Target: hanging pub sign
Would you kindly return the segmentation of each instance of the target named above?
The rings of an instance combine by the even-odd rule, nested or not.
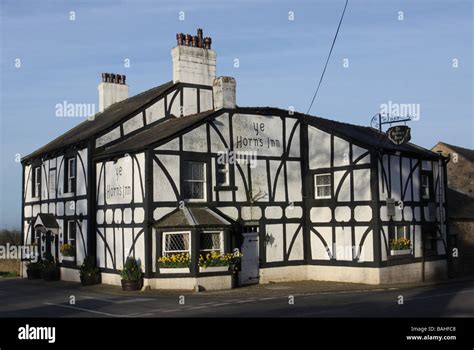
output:
[[[402,126],[394,126],[389,128],[386,133],[388,137],[394,144],[399,145],[405,144],[406,142],[410,141],[411,137],[411,130],[408,126],[404,125],[400,125]]]

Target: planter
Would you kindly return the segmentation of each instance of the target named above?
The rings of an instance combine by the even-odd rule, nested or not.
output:
[[[96,284],[100,284],[101,280],[101,275],[99,274],[94,274],[96,275],[84,276],[80,276],[81,284],[81,285],[86,286],[94,285]]]
[[[160,267],[159,270],[161,274],[173,274],[190,273],[190,269],[188,267],[184,268],[166,268]]]
[[[229,270],[229,266],[215,266],[213,267],[199,267],[199,272],[203,272],[204,273],[209,272],[207,273],[214,272],[224,272]]]
[[[41,277],[46,281],[58,281],[60,278],[60,271],[59,269],[55,269],[53,270],[43,270],[41,273]]]
[[[121,283],[123,292],[124,291],[136,291],[141,289],[141,284],[143,283],[139,280],[123,280],[122,278]]]
[[[41,274],[41,270],[37,269],[27,269],[27,275],[29,280],[37,279],[41,279],[42,275]]]
[[[410,255],[411,253],[411,249],[403,249],[399,250],[391,250],[390,253],[392,256],[405,255]]]
[[[74,260],[74,256],[63,256],[62,259],[62,261],[69,261],[73,262]]]

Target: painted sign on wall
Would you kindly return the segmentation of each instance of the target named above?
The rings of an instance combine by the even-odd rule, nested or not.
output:
[[[109,204],[121,204],[130,203],[132,200],[132,173],[133,163],[131,157],[123,157],[114,162],[107,162],[105,168],[105,185],[106,183],[105,192],[106,202]]]
[[[234,150],[238,152],[241,151],[252,151],[262,155],[281,155],[283,151],[282,126],[282,122],[280,118],[270,116],[248,115],[235,115],[233,120],[234,132]]]

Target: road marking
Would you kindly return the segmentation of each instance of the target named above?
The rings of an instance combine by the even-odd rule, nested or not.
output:
[[[130,317],[130,315],[126,315],[112,314],[104,312],[93,310],[82,308],[70,305],[57,304],[53,303],[45,302],[44,304],[52,306],[54,306],[72,309],[78,310],[95,314],[106,315],[104,316],[121,317]]]
[[[196,307],[191,307],[186,309],[186,310],[190,310],[203,309],[209,307],[207,306],[194,306]]]
[[[261,301],[270,300],[274,300],[279,298],[275,297],[265,297],[267,298],[263,298],[257,299]]]
[[[457,294],[464,293],[469,293],[474,292],[474,290],[466,290],[464,291],[458,291],[449,293],[437,294],[428,296],[411,298],[407,298],[404,300],[416,300],[423,299],[434,298],[442,296]]]
[[[218,303],[216,302],[208,302],[199,304],[200,305],[210,305]]]
[[[219,304],[210,305],[214,307],[221,306],[229,305],[232,303],[217,303]]]
[[[179,311],[181,310],[179,309],[167,309],[160,312],[167,313]]]

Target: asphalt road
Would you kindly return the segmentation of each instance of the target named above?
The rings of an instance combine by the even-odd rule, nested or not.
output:
[[[133,295],[127,295],[117,290],[100,290],[71,283],[57,282],[29,281],[25,279],[1,279],[0,284],[0,317],[389,317],[474,317],[474,281],[460,282],[424,287],[397,289],[383,289],[355,291],[297,294],[292,292],[291,296],[284,288],[270,293],[260,292],[254,295],[246,289],[235,289],[230,293],[206,292],[197,294],[168,292],[162,293],[137,293]]]

